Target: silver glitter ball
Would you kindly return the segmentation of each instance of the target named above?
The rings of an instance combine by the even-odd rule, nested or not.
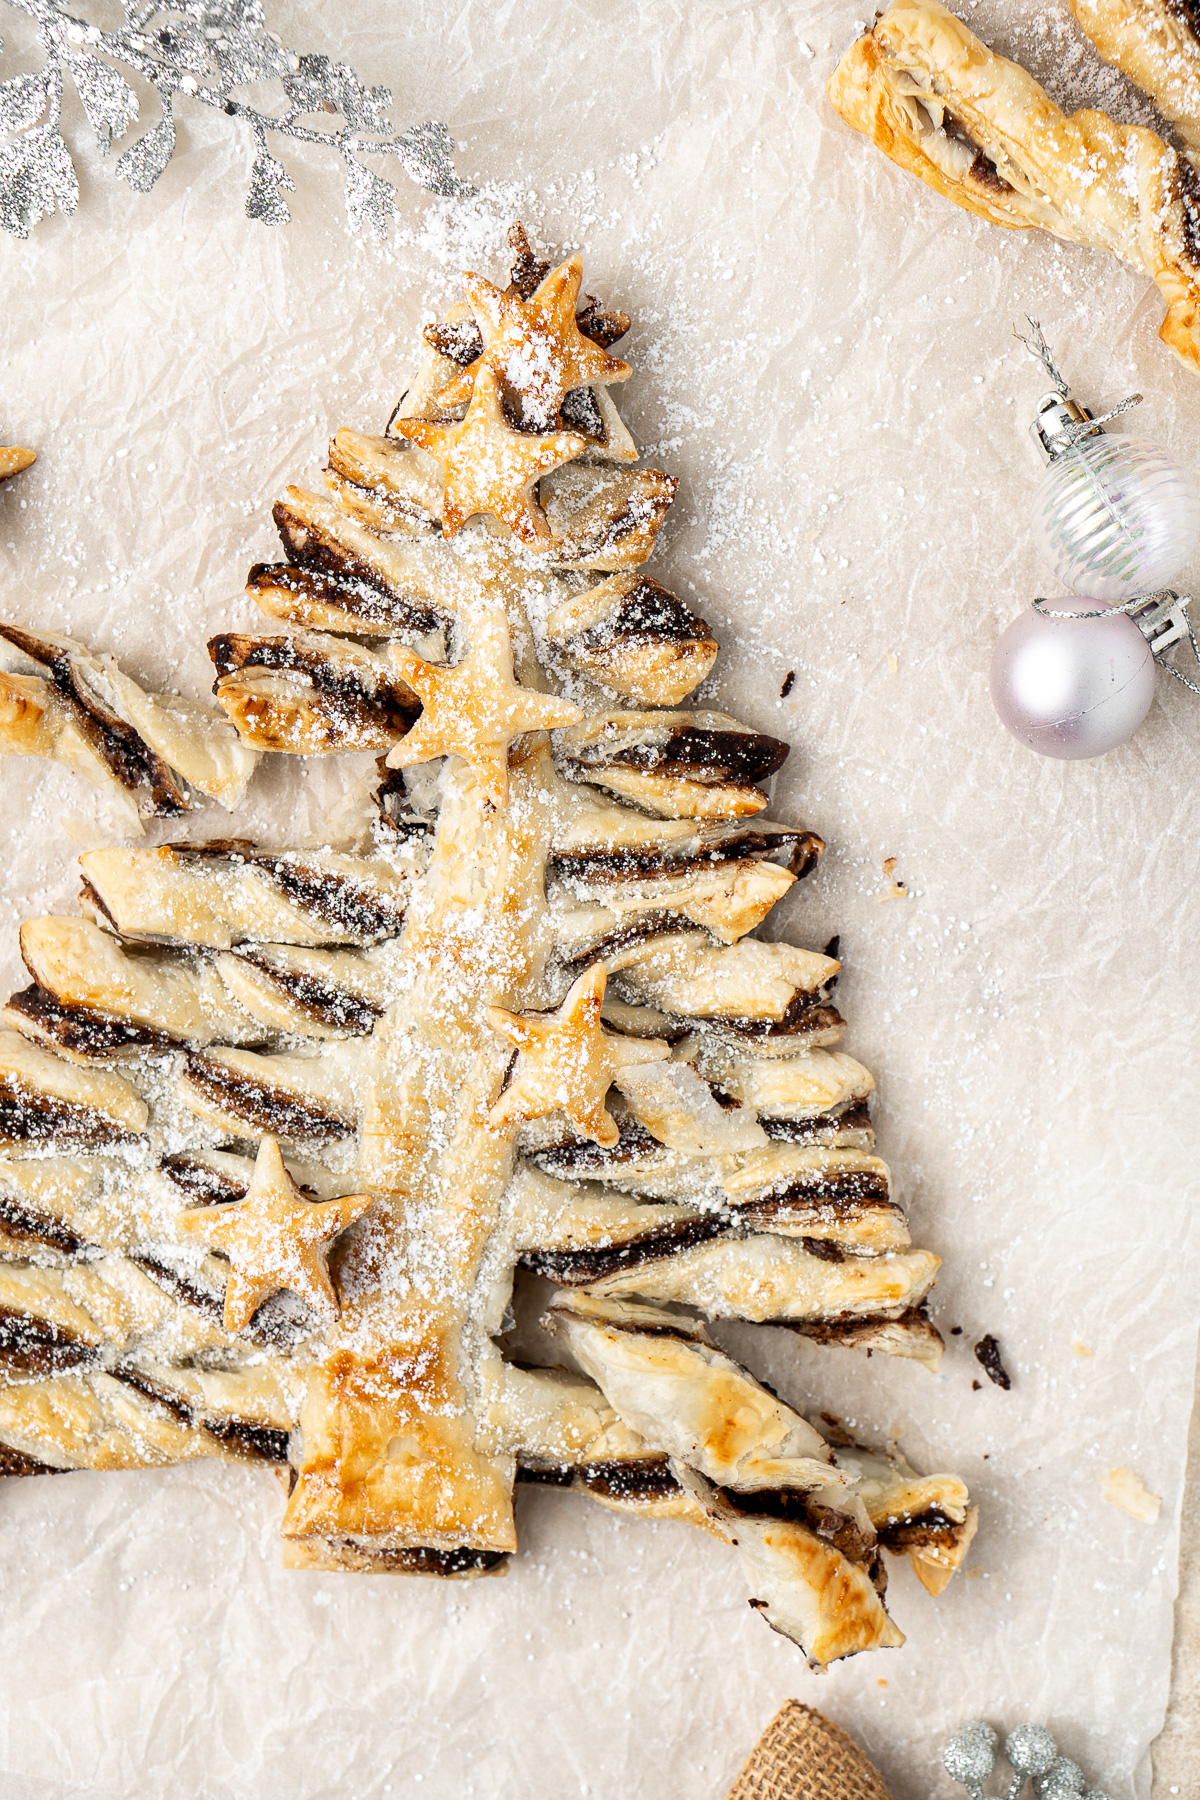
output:
[[[1024,1725],[1014,1729],[1005,1740],[1004,1753],[1014,1772],[1028,1776],[1041,1774],[1050,1769],[1057,1755],[1057,1745],[1047,1729],[1034,1725]]]
[[[1044,1772],[1034,1777],[1034,1788],[1040,1800],[1078,1800],[1085,1794],[1086,1780],[1080,1767],[1068,1758],[1057,1757]]]
[[[992,1773],[997,1734],[985,1721],[976,1720],[969,1722],[958,1729],[945,1747],[943,1754],[944,1766],[952,1778],[961,1783],[980,1782]]]

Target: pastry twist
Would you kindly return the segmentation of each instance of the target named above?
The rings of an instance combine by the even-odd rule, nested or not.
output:
[[[1162,113],[1175,127],[1191,157],[1200,153],[1200,17],[1186,0],[1071,0],[1071,11],[1100,54],[1152,98]]]
[[[1066,240],[1107,250],[1142,269],[1155,281],[1168,306],[1159,335],[1187,365],[1200,371],[1200,180],[1191,162],[1147,128],[1121,124],[1096,109],[1065,116],[1027,71],[992,52],[936,0],[899,0],[849,49],[829,81],[829,96],[839,114],[897,163],[967,210],[1009,229],[1040,228]]]

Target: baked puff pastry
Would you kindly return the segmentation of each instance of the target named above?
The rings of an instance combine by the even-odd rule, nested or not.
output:
[[[1061,238],[1111,252],[1141,269],[1155,282],[1168,306],[1159,336],[1189,367],[1200,370],[1200,182],[1190,161],[1145,127],[1122,124],[1096,109],[1065,116],[1027,71],[990,51],[958,18],[934,1],[899,0],[847,52],[829,80],[829,97],[838,113],[894,161],[950,200],[994,224],[1017,229],[1040,228]]]
[[[1117,68],[1154,100],[1160,112],[1174,125],[1191,158],[1200,153],[1200,18],[1189,0],[1069,0],[1073,14],[1102,57]]]
[[[130,831],[141,832],[141,816],[177,816],[190,810],[189,787],[215,799],[232,811],[243,798],[258,756],[221,718],[205,706],[173,696],[148,693],[120,669],[111,655],[96,655],[71,638],[0,624],[0,753],[39,756],[65,764],[102,792]]]
[[[737,1319],[935,1367],[943,1345],[927,1306],[939,1259],[913,1243],[870,1123],[871,1074],[840,1048],[837,942],[803,947],[755,933],[824,851],[815,831],[769,817],[768,786],[788,747],[750,723],[687,701],[718,653],[710,628],[643,569],[675,488],[667,474],[637,468],[604,379],[629,318],[579,294],[576,263],[541,264],[519,232],[508,286],[470,280],[473,302],[424,332],[429,353],[398,414],[442,450],[480,391],[534,465],[580,449],[529,489],[528,472],[478,469],[464,433],[454,482],[425,450],[344,427],[332,437],[323,493],[290,487],[273,511],[284,560],[253,566],[247,594],[271,627],[214,636],[220,741],[240,756],[376,751],[377,777],[357,784],[349,840],[284,849],[235,837],[87,851],[78,913],[25,920],[19,941],[29,981],[8,999],[0,1032],[0,1475],[149,1467],[207,1457],[287,1468],[282,1550],[287,1567],[470,1580],[500,1573],[519,1545],[522,1488],[557,1488],[635,1518],[687,1522],[737,1550],[755,1609],[818,1664],[903,1641],[884,1604],[887,1554],[906,1556],[935,1593],[966,1556],[975,1520],[962,1481],[842,1440],[774,1394],[707,1335],[706,1320]],[[11,641],[12,677],[64,729],[111,730],[163,788],[194,768],[108,666],[63,640]],[[554,384],[528,383],[517,338],[562,338]],[[547,535],[525,545],[504,516],[537,503]]]

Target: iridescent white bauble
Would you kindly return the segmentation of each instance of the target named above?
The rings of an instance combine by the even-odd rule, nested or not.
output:
[[[1047,467],[1033,502],[1032,528],[1039,552],[1069,589],[1113,602],[1158,592],[1171,585],[1200,537],[1200,492],[1192,478],[1160,446],[1121,434],[1104,432],[1057,452]]]
[[[1021,742],[1041,754],[1066,760],[1097,757],[1127,740],[1144,718],[1154,696],[1155,666],[1148,642],[1130,616],[1109,611],[1107,602],[1078,598],[1049,601],[1053,610],[1077,615],[1103,610],[1105,617],[1053,619],[1030,607],[1007,628],[998,641],[990,669],[991,695],[1002,724]]]

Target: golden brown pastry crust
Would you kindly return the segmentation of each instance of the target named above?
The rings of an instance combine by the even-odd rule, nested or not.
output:
[[[0,1473],[147,1465],[211,1454],[291,1465],[284,1533],[289,1566],[472,1578],[501,1570],[513,1547],[516,1479],[560,1485],[639,1518],[679,1518],[739,1544],[768,1619],[822,1660],[899,1639],[879,1601],[884,1532],[939,1580],[965,1549],[969,1520],[950,1477],[916,1483],[885,1458],[860,1491],[816,1430],[654,1297],[907,1355],[940,1341],[919,1307],[937,1260],[911,1248],[865,1113],[870,1075],[851,1059],[812,1051],[843,1029],[830,997],[835,958],[748,935],[821,853],[820,839],[761,816],[786,745],[713,710],[673,710],[716,655],[711,633],[670,594],[638,574],[674,492],[669,477],[589,459],[618,451],[619,425],[601,382],[623,368],[604,354],[629,321],[575,305],[574,276],[562,290],[579,339],[542,404],[578,420],[589,450],[539,484],[551,538],[533,557],[490,517],[444,538],[441,477],[424,452],[344,430],[331,443],[325,496],[291,489],[275,513],[288,562],[254,570],[249,591],[285,631],[213,639],[221,701],[257,742],[298,751],[394,746],[348,847],[277,851],[235,840],[87,853],[80,919],[30,920],[21,934],[31,985],[8,1002],[0,1065]],[[437,428],[435,397],[469,360],[474,393],[494,377],[482,332],[462,313],[432,332],[431,357],[400,417]],[[600,1378],[516,1364],[553,1354],[528,1299],[536,1275],[557,1284],[583,1360]],[[545,278],[522,239],[492,358],[512,373],[501,330]],[[46,709],[17,688],[13,725],[37,736]]]
[[[829,97],[839,114],[894,161],[955,203],[995,224],[1017,229],[1034,227],[1118,255],[1151,276],[1168,304],[1160,336],[1189,367],[1200,369],[1200,241],[1196,221],[1200,187],[1190,162],[1146,128],[1121,124],[1100,111],[1084,110],[1066,117],[1024,69],[993,53],[936,0],[899,0],[848,50],[829,81]]]
[[[1191,156],[1200,153],[1200,18],[1187,0],[1079,0],[1070,0],[1072,13],[1103,58],[1115,66],[1155,101],[1160,112],[1174,125]]]

